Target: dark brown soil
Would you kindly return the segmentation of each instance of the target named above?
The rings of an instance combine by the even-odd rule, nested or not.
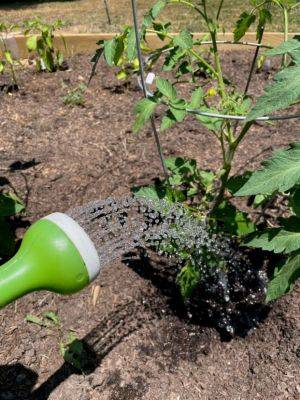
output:
[[[248,400],[300,399],[299,285],[287,296],[277,302],[260,325],[251,330],[246,337],[238,337],[226,342],[215,329],[196,323],[190,323],[170,306],[174,290],[166,291],[156,265],[149,266],[148,274],[141,273],[141,268],[130,268],[120,261],[107,267],[93,285],[100,285],[100,294],[96,305],[92,305],[92,287],[88,288],[76,295],[64,297],[42,292],[30,295],[0,311],[0,399],[105,400],[178,400],[209,399]],[[20,92],[1,96],[0,114],[1,136],[0,140],[1,174],[27,203],[26,219],[30,222],[52,211],[64,211],[71,207],[100,197],[117,196],[128,192],[131,186],[148,183],[161,172],[152,136],[148,128],[138,135],[132,134],[132,105],[140,95],[134,84],[127,88],[116,82],[111,72],[103,65],[87,93],[86,107],[66,107],[60,98],[65,94],[62,82],[74,86],[86,81],[90,68],[88,57],[79,56],[70,61],[71,70],[52,74],[38,74],[29,69],[20,73],[21,87]],[[178,155],[196,158],[201,167],[216,167],[220,157],[217,143],[209,132],[189,118],[185,123],[161,136],[165,155]],[[299,139],[299,123],[290,121],[271,125],[256,125],[239,150],[235,169],[254,168],[272,150]],[[86,374],[80,374],[64,363],[59,351],[59,342],[70,330],[85,340],[87,368]],[[248,69],[249,53],[228,53],[225,58],[226,74],[241,87]],[[62,321],[62,328],[46,328],[24,322],[24,318],[28,313],[39,316],[50,310],[56,312]],[[261,92],[266,81],[271,79],[271,75],[263,73],[255,76],[250,93],[255,95]],[[24,228],[20,228],[17,234],[21,235]],[[170,287],[174,285],[170,274]]]

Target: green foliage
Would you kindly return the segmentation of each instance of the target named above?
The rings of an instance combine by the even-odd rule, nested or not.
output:
[[[66,339],[60,343],[60,352],[66,362],[70,364],[78,370],[80,371],[84,371],[86,366],[88,357],[83,342],[77,338],[76,334],[69,332]]]
[[[295,214],[287,218],[282,218],[278,219],[279,227],[271,228],[256,232],[249,236],[245,241],[246,246],[259,248],[276,253],[289,254],[288,259],[280,264],[275,270],[273,278],[270,280],[267,291],[267,301],[274,300],[288,292],[293,286],[295,282],[300,276],[300,211],[299,207],[300,203],[300,192],[299,188],[300,180],[300,141],[290,145],[289,149],[277,151],[270,159],[263,163],[264,167],[262,170],[253,173],[245,184],[235,193],[238,195],[269,194],[279,192],[286,192],[290,198],[291,211]]]
[[[282,192],[286,192],[294,186],[300,184],[300,142],[292,143],[288,149],[276,151],[272,157],[263,163],[263,169],[253,173],[248,181],[234,194],[237,196],[243,196],[261,194],[269,195],[277,191]]]
[[[287,219],[280,219],[281,227],[277,228],[271,228],[266,230],[262,232],[258,232],[252,236],[248,237],[245,243],[247,246],[259,248],[276,253],[282,253],[286,254],[291,253],[300,249],[300,217],[292,216]]]
[[[2,74],[7,71],[10,75],[11,81],[14,85],[18,86],[18,82],[15,69],[16,69],[16,66],[20,65],[20,61],[14,60],[11,52],[9,48],[7,47],[6,40],[9,34],[10,34],[16,30],[18,26],[15,24],[8,25],[4,23],[0,23],[0,44],[2,45],[3,51],[3,59],[0,59],[0,74]]]
[[[13,256],[15,249],[15,239],[13,231],[11,226],[10,219],[17,214],[23,211],[25,207],[23,203],[15,194],[11,193],[0,193],[0,258]]]
[[[296,252],[287,259],[285,263],[283,263],[277,268],[275,270],[273,277],[268,284],[266,301],[268,302],[276,299],[289,292],[294,286],[296,280],[300,278],[300,251]]]
[[[81,84],[76,87],[70,90],[68,90],[68,93],[62,98],[63,102],[65,105],[74,106],[84,106],[85,102],[85,97],[86,85],[82,84]]]
[[[63,27],[63,21],[58,20],[51,24],[45,23],[39,18],[25,21],[24,24],[25,29],[24,33],[27,37],[26,45],[29,53],[34,53],[36,65],[38,71],[54,72],[63,67],[64,59],[63,54],[59,50],[55,48],[54,39],[54,32]],[[62,41],[66,49],[65,39],[61,37]]]
[[[180,288],[181,294],[184,300],[186,300],[189,298],[199,282],[201,277],[199,268],[195,266],[190,262],[187,262],[183,268],[181,270],[177,276],[177,282]]]
[[[247,121],[250,121],[262,116],[267,115],[277,110],[289,108],[289,106],[300,102],[300,58],[294,57],[294,53],[297,56],[300,49],[300,41],[293,39],[283,43],[276,48],[266,53],[267,55],[271,56],[288,54],[295,60],[292,64],[275,75],[274,79],[274,83],[265,88],[265,94],[259,98],[255,106],[247,117]]]
[[[298,175],[299,163],[299,144],[294,144],[289,150],[276,153],[272,159],[266,163],[264,169],[254,173],[248,172],[241,176],[230,176],[237,149],[253,125],[253,119],[280,109],[285,109],[299,100],[300,52],[297,38],[287,41],[269,52],[267,56],[285,56],[281,71],[275,76],[275,80],[253,107],[253,100],[246,92],[237,90],[236,84],[227,78],[222,68],[222,59],[219,54],[217,37],[221,29],[219,19],[223,4],[221,0],[219,10],[210,13],[207,0],[192,2],[188,0],[158,0],[143,17],[139,34],[146,75],[157,64],[155,84],[148,87],[146,98],[138,101],[134,108],[135,119],[134,132],[140,131],[150,120],[152,125],[159,120],[160,128],[155,131],[162,134],[188,118],[193,118],[205,127],[207,135],[212,134],[219,144],[222,161],[216,171],[204,171],[197,167],[196,161],[181,157],[170,157],[164,160],[170,176],[155,180],[154,184],[133,189],[134,195],[157,199],[163,199],[168,203],[181,202],[189,214],[197,218],[208,221],[213,232],[227,235],[240,241],[250,234],[253,240],[264,240],[265,236],[245,211],[241,211],[232,201],[232,195],[253,195],[248,205],[263,212],[278,191],[290,191],[290,204],[295,213],[299,214],[298,200],[300,183]],[[101,41],[93,59],[94,64],[91,76],[95,74],[95,68],[102,54],[107,64],[115,68],[117,77],[124,80],[140,72],[136,48],[136,37],[133,27],[127,26],[111,40]],[[265,27],[271,22],[273,8],[278,7],[284,17],[286,38],[288,30],[288,14],[296,4],[294,0],[251,0],[252,10],[243,10],[234,28],[234,41],[240,41],[252,25],[256,24],[257,42],[262,42]],[[196,40],[187,27],[177,33],[171,22],[161,20],[160,13],[165,7],[180,4],[196,13],[205,23],[207,34]],[[196,258],[191,249],[175,248],[173,243],[169,243],[167,253],[186,254],[185,262],[177,280],[184,298],[188,297],[201,278]],[[287,221],[285,228],[269,246],[277,249],[279,239],[282,251],[297,251],[295,235]],[[152,50],[146,36],[151,33],[156,35],[162,45]],[[205,265],[214,268],[222,262],[210,255],[205,258]],[[221,118],[225,115],[247,116],[246,123],[240,123],[232,119]],[[249,68],[247,89],[251,83],[253,68]],[[201,45],[207,41],[212,45],[208,48]]]

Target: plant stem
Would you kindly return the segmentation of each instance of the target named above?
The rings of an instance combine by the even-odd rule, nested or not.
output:
[[[107,17],[108,23],[110,25],[112,24],[110,14],[109,8],[107,0],[104,0],[104,5]]]
[[[221,0],[219,6],[218,11],[216,16],[216,20],[218,21],[220,16],[224,1],[225,0]]]
[[[284,21],[284,41],[286,41],[288,40],[289,26],[289,19],[288,10],[285,6],[283,9]],[[282,65],[284,68],[287,67],[288,55],[284,53],[282,61]]]
[[[258,45],[255,50],[254,55],[251,66],[247,81],[246,86],[244,92],[244,96],[246,96],[248,92],[255,68],[260,48]],[[259,46],[262,42],[265,27],[264,25],[259,28],[259,33],[258,42]]]
[[[147,89],[145,81],[145,76],[143,60],[140,42],[140,36],[138,26],[137,13],[136,0],[131,0],[133,18],[136,41],[137,55],[138,55],[140,74],[143,92],[145,98],[147,98]],[[151,124],[154,137],[157,149],[166,181],[168,178],[168,171],[165,162],[163,154],[162,148],[157,130],[155,124],[154,118],[151,116]]]
[[[230,143],[227,151],[225,157],[222,169],[221,180],[221,186],[215,199],[214,203],[212,207],[211,212],[212,213],[217,209],[223,200],[228,181],[232,167],[232,163],[237,149],[239,145],[249,130],[253,123],[253,120],[245,124],[240,134],[234,141]]]

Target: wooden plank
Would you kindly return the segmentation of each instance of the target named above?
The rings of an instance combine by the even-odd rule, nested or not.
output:
[[[65,55],[70,56],[77,54],[93,54],[97,46],[96,42],[100,40],[105,40],[113,38],[115,34],[113,33],[108,33],[90,34],[86,33],[82,34],[78,34],[62,33],[67,45],[67,52],[64,48],[62,40],[60,36],[55,36],[55,42],[57,46]],[[22,35],[15,35],[6,39],[7,48],[11,49],[13,56],[17,59],[24,59],[28,57],[28,54],[26,48],[26,38]],[[272,46],[278,45],[283,39],[283,33],[267,32],[265,34],[263,43]],[[154,34],[148,34],[147,39],[151,47],[156,48],[162,45],[162,41]],[[220,45],[220,49],[224,50],[241,49],[246,50],[250,48],[246,46],[227,44]],[[242,41],[256,42],[256,32],[250,32],[245,35]],[[218,40],[228,40],[232,41],[233,37],[232,32],[218,35]],[[194,37],[195,39],[203,37],[206,33],[194,33]],[[297,34],[295,33],[290,33],[290,38]]]

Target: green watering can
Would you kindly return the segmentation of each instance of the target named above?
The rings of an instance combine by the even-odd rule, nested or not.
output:
[[[16,255],[4,265],[0,266],[0,308],[31,292],[39,290],[46,290],[62,294],[71,294],[79,291],[93,281],[100,271],[100,261],[96,248],[87,234],[77,222],[67,215],[62,213],[53,213],[37,221],[29,228],[24,237],[20,248]]]

